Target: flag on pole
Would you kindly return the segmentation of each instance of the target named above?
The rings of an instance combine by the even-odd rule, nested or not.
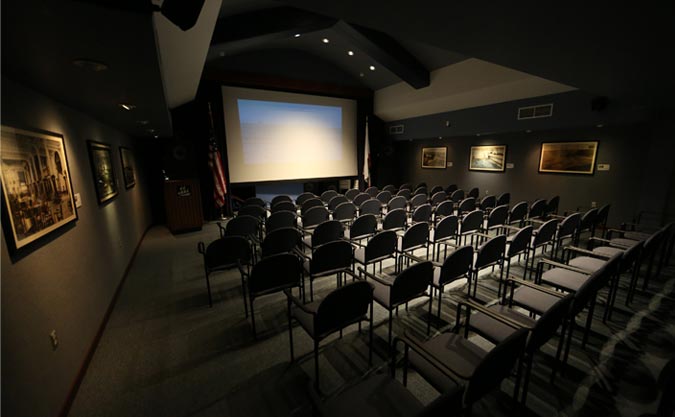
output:
[[[225,196],[227,192],[225,176],[220,153],[213,137],[209,144],[209,151],[208,164],[212,172],[214,184],[213,198],[217,207],[222,208],[225,204]]]
[[[368,122],[366,118],[365,135],[364,158],[363,174],[365,186],[370,188],[371,184],[370,171],[371,159],[369,142],[368,135]]]

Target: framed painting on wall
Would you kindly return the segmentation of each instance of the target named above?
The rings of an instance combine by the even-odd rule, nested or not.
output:
[[[579,174],[585,174],[590,175],[594,173],[595,166],[597,155],[598,141],[587,141],[585,142],[556,142],[542,143],[541,150],[539,168],[539,173],[556,173]]]
[[[112,151],[110,146],[106,144],[92,141],[88,141],[89,152],[95,187],[99,204],[102,204],[114,198],[118,193],[118,188],[116,180],[115,173],[112,161]]]
[[[124,147],[119,147],[122,166],[122,173],[126,189],[132,188],[135,184],[134,158],[131,149]]]
[[[71,177],[67,160],[63,135],[37,130],[27,130],[1,125],[0,174],[4,206],[2,213],[3,226],[9,250],[14,252],[78,219],[72,187]]]
[[[484,146],[472,146],[470,153],[469,170],[476,171],[484,171],[503,172],[505,169],[506,157],[506,145],[488,145]]]
[[[433,147],[429,148],[422,148],[422,168],[427,168],[442,169],[446,168],[447,147]]]

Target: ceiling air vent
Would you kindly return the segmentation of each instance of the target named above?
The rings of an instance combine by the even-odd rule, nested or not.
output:
[[[395,135],[404,133],[404,125],[400,124],[402,125],[394,125],[389,127],[389,134]]]
[[[518,120],[531,119],[538,118],[551,117],[552,115],[553,103],[548,104],[526,107],[522,107],[518,109]]]

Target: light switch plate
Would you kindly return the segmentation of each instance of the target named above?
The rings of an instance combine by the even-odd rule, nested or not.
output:
[[[76,208],[79,208],[83,205],[82,204],[80,193],[76,193],[74,194],[75,204]]]
[[[507,163],[506,166],[507,169],[513,169],[515,165],[513,164],[515,163]]]
[[[451,167],[453,166],[453,162],[449,161],[451,162],[447,162],[447,167]]]
[[[610,169],[610,164],[598,164],[597,168],[599,172],[600,171],[609,171]]]

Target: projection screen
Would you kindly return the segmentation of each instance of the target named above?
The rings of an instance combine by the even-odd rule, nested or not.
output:
[[[234,87],[223,87],[222,92],[230,182],[236,183],[343,177],[357,175],[356,117],[356,104],[355,100]]]

